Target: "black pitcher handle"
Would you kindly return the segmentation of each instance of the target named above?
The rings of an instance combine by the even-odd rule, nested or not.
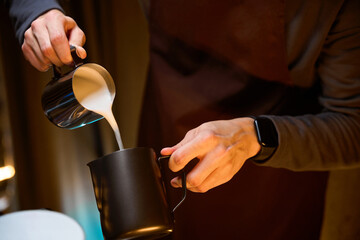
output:
[[[186,178],[186,174],[184,170],[184,169],[181,170],[182,180],[182,187],[183,195],[181,199],[176,206],[172,209],[172,213],[174,213],[177,208],[183,203],[186,197],[187,193]],[[161,160],[166,159],[170,157],[170,155],[168,156],[162,156],[158,158],[158,161],[162,175],[164,176],[162,167],[161,166]]]
[[[73,63],[75,67],[75,68],[82,64],[83,64],[83,59],[80,58],[76,53],[76,47],[72,45],[70,45],[70,47],[71,55],[73,59]]]
[[[83,59],[80,58],[76,53],[76,47],[72,45],[70,45],[70,47],[71,55],[73,59],[73,63],[72,65],[74,69],[82,64],[83,64]],[[62,77],[64,75],[62,75],[60,67],[57,67],[57,66],[53,64],[53,71],[54,79],[57,79]]]

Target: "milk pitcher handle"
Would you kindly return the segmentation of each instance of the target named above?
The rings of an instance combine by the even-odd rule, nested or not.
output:
[[[182,176],[182,187],[183,195],[181,199],[172,210],[172,213],[174,213],[177,208],[182,204],[186,197],[187,192],[186,181],[186,174],[184,169],[183,169],[180,171]],[[171,156],[162,156],[158,158],[158,162],[159,164],[162,176],[164,177],[164,171],[162,167],[161,161],[165,159],[167,159]]]
[[[83,59],[80,58],[76,53],[76,47],[72,45],[70,45],[71,57],[72,55],[73,61],[72,65],[73,69],[74,69],[83,64]],[[63,75],[61,72],[60,67],[58,67],[55,65],[53,65],[53,71],[54,79],[58,79],[64,76]]]

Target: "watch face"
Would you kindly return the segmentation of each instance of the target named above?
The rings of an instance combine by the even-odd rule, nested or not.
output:
[[[259,142],[265,147],[277,147],[278,145],[278,138],[276,129],[274,125],[270,119],[264,117],[260,117],[255,120],[255,126],[257,131]]]

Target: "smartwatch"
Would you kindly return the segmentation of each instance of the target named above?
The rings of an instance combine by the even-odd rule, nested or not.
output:
[[[271,157],[274,153],[276,150],[278,146],[278,134],[274,124],[273,123],[269,118],[263,117],[255,117],[254,120],[255,131],[256,131],[258,141],[261,147],[260,151],[254,156],[249,159],[261,162],[265,161]]]

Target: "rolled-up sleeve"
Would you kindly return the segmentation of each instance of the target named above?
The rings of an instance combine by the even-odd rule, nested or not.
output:
[[[32,21],[33,21],[38,17],[44,13],[52,9],[57,9],[63,12],[63,10],[59,4],[56,0],[6,0],[4,5],[8,8],[10,17],[13,23],[15,29],[15,33],[18,40],[21,45],[24,39],[24,34],[26,30],[30,27]]]

